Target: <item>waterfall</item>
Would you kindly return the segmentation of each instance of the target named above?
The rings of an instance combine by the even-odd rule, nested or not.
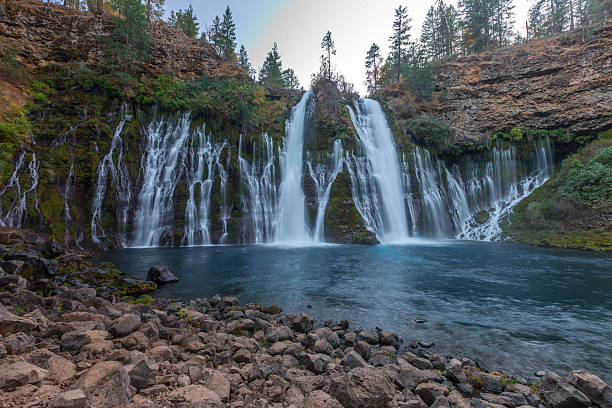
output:
[[[72,157],[72,160],[68,175],[67,175],[64,187],[64,191],[61,195],[63,199],[64,203],[64,212],[63,216],[65,225],[64,240],[64,244],[68,246],[70,239],[69,223],[72,221],[72,216],[70,210],[69,203],[69,199],[72,195],[73,187],[75,185],[76,181],[74,170],[74,157]]]
[[[228,151],[226,166],[225,167],[218,161],[218,166],[220,181],[220,188],[221,198],[222,202],[220,210],[221,214],[222,230],[222,234],[219,241],[219,244],[225,244],[227,239],[229,236],[227,223],[230,218],[232,209],[228,202],[227,192],[228,170],[231,156]]]
[[[242,155],[242,136],[240,139],[238,159],[242,181],[247,192],[242,194],[242,205],[243,211],[248,221],[243,224],[243,242],[253,242],[257,244],[265,243],[271,238],[274,228],[277,203],[276,173],[275,166],[276,156],[274,150],[274,142],[265,132],[262,136],[262,145],[261,152],[258,151],[256,143],[253,143],[253,151],[251,164]],[[252,235],[252,239],[246,235],[249,228]]]
[[[552,175],[553,167],[553,156],[550,141],[547,137],[534,142],[534,156],[523,163],[517,158],[515,149],[511,147],[505,149],[493,148],[492,161],[487,163],[483,172],[477,170],[473,171],[470,180],[463,185],[464,197],[460,200],[471,203],[471,211],[466,218],[465,213],[457,230],[456,238],[472,240],[499,240],[502,232],[499,222],[512,213],[514,207],[545,182]],[[477,217],[479,213],[487,214],[488,218],[482,222],[478,222]],[[455,199],[452,204],[455,208],[462,206]]]
[[[381,202],[374,179],[372,167],[369,160],[364,157],[357,157],[353,154],[349,155],[348,152],[345,159],[351,180],[353,202],[362,218],[365,228],[373,232],[382,231],[383,226]]]
[[[120,239],[122,247],[127,245],[124,234],[128,219],[128,212],[131,199],[131,183],[128,171],[123,159],[123,142],[121,136],[125,123],[131,119],[126,103],[121,108],[121,116],[120,121],[113,135],[111,142],[111,148],[107,154],[100,162],[98,166],[98,175],[93,197],[92,204],[91,236],[94,243],[101,243],[100,238],[106,236],[101,224],[102,208],[106,194],[109,172],[112,176],[111,182],[115,190],[116,200],[117,219],[119,226],[118,231],[123,234]],[[114,160],[114,154],[118,150],[118,156],[116,162]]]
[[[189,113],[185,113],[179,118],[178,123],[174,124],[161,118],[151,121],[145,131],[147,138],[147,143],[141,164],[143,177],[143,185],[138,198],[138,205],[134,220],[135,229],[134,236],[134,246],[156,246],[161,244],[163,239],[171,240],[174,205],[174,193],[183,173],[184,166],[183,161],[191,123]]]
[[[342,171],[343,163],[343,150],[341,140],[337,139],[334,143],[333,152],[329,161],[329,157],[327,165],[319,164],[313,165],[311,161],[307,163],[310,175],[315,185],[315,189],[317,194],[317,213],[313,237],[314,241],[319,243],[324,241],[324,224],[325,214],[331,190],[332,185],[338,174]]]
[[[406,241],[409,237],[404,196],[402,176],[393,137],[383,111],[378,102],[368,99],[360,99],[355,105],[355,111],[349,107],[351,119],[358,134],[360,143],[366,154],[367,164],[359,160],[354,161],[355,171],[351,178],[357,177],[362,197],[367,197],[368,204],[363,200],[357,208],[361,207],[365,212],[364,219],[369,218],[365,225],[370,224],[380,241],[384,243],[396,243]],[[365,180],[375,185],[364,187]]]
[[[210,140],[210,136],[205,134],[205,128],[201,127],[191,139],[191,145],[188,152],[187,160],[190,164],[187,170],[187,176],[189,196],[186,206],[186,222],[183,242],[190,246],[197,245],[206,245],[211,243],[210,230],[210,213],[211,193],[215,175],[215,169],[223,168],[219,162],[221,153],[225,147],[225,143],[213,144]],[[197,138],[197,146],[193,145]]]
[[[424,226],[427,226],[428,232],[432,234],[436,237],[442,237],[446,235],[448,220],[448,214],[443,195],[444,193],[441,189],[443,186],[440,179],[441,171],[441,167],[439,161],[433,162],[428,151],[415,148],[412,153],[413,161],[415,168],[415,174],[421,195],[421,214],[423,217]]]
[[[14,170],[8,181],[0,192],[0,200],[9,189],[15,190],[15,196],[4,217],[0,214],[0,226],[6,226],[19,229],[23,227],[24,222],[27,215],[27,199],[30,194],[34,200],[34,208],[40,218],[41,224],[43,221],[43,216],[39,208],[39,202],[37,194],[37,189],[39,181],[39,176],[38,171],[40,167],[40,163],[37,159],[36,154],[32,152],[32,159],[28,165],[30,187],[22,193],[22,187],[19,180],[19,173],[25,163],[25,151],[23,151],[19,157]]]
[[[283,142],[283,150],[280,156],[281,182],[279,189],[278,216],[274,238],[274,242],[293,244],[313,242],[306,223],[305,202],[305,197],[302,187],[303,154],[304,134],[304,126],[308,101],[313,95],[311,91],[307,91],[302,97],[300,101],[292,110],[291,117],[286,124],[286,133]]]

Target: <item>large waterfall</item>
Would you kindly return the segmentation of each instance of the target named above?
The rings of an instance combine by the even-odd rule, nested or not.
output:
[[[359,202],[358,208],[368,223],[372,225],[379,240],[384,243],[396,243],[405,242],[409,237],[403,186],[402,176],[394,140],[383,111],[379,103],[369,99],[361,99],[355,105],[355,110],[349,108],[352,121],[358,134],[360,143],[366,155],[366,160],[354,160],[352,164],[355,168],[352,173],[355,186],[364,187],[361,196],[355,203]],[[368,186],[364,186],[367,179],[371,180]]]
[[[314,95],[309,90],[302,97],[299,103],[293,108],[290,120],[287,122],[283,150],[281,154],[281,182],[279,190],[278,215],[274,239],[275,243],[292,244],[300,244],[309,243],[313,240],[307,224],[305,209],[305,197],[302,187],[303,154],[304,138],[304,127],[308,100]]]

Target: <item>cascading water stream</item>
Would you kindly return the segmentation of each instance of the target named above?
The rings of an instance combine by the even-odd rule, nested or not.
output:
[[[313,165],[309,160],[308,165],[309,173],[315,184],[315,188],[317,193],[317,214],[313,236],[315,242],[324,242],[324,224],[325,214],[331,190],[332,185],[338,174],[342,171],[343,163],[343,150],[341,140],[337,139],[334,143],[334,147],[333,152],[327,166],[320,164],[315,164],[313,169]]]
[[[296,245],[313,243],[313,239],[307,226],[305,208],[305,197],[302,187],[303,154],[304,136],[304,126],[308,101],[313,95],[312,91],[308,91],[302,97],[300,101],[292,110],[291,118],[286,125],[286,134],[284,139],[283,150],[281,154],[281,182],[279,190],[278,217],[274,238],[275,243]]]
[[[211,244],[210,227],[210,211],[211,195],[216,169],[220,172],[223,168],[219,162],[221,153],[225,147],[225,143],[217,144],[212,143],[209,135],[206,135],[204,127],[197,131],[191,140],[191,145],[188,154],[188,161],[190,165],[187,171],[187,178],[189,186],[189,196],[186,206],[186,221],[183,242],[190,246]],[[197,138],[197,146],[193,145]]]
[[[152,120],[146,129],[147,145],[142,161],[143,185],[138,198],[138,205],[134,221],[135,226],[134,241],[134,246],[156,246],[162,244],[162,239],[170,237],[172,232],[172,222],[174,207],[174,193],[177,185],[183,173],[183,161],[191,123],[189,112],[182,115],[176,124],[160,119]]]
[[[105,237],[105,233],[101,225],[102,207],[106,194],[109,172],[112,176],[111,182],[115,190],[116,198],[117,217],[118,219],[121,245],[125,247],[127,243],[124,234],[127,223],[129,205],[131,200],[131,181],[125,164],[122,159],[123,155],[123,142],[121,136],[126,121],[131,120],[131,116],[128,113],[128,108],[125,103],[120,111],[121,119],[113,135],[111,142],[111,147],[108,153],[100,162],[98,166],[98,176],[92,201],[91,237],[93,242],[99,244],[101,243],[101,237]],[[115,151],[119,151],[116,163],[114,157]]]
[[[245,223],[243,231],[243,242],[252,242],[258,244],[264,243],[271,239],[274,228],[277,202],[276,174],[275,165],[276,158],[273,141],[265,132],[262,136],[262,146],[259,158],[257,146],[254,142],[252,160],[250,164],[242,155],[242,136],[240,140],[238,158],[242,182],[244,183],[248,194],[242,194],[242,201],[243,213],[248,215],[248,223]],[[246,233],[249,229],[251,234]]]
[[[361,160],[355,160],[353,164],[355,168],[352,172],[352,179],[357,181],[362,193],[373,194],[370,198],[362,195],[361,204],[356,207],[362,207],[362,215],[366,220],[366,227],[370,226],[382,243],[399,243],[408,241],[409,234],[404,197],[403,181],[394,140],[383,111],[378,102],[368,99],[360,99],[355,105],[355,111],[349,107],[351,118],[367,158],[367,163]],[[369,181],[374,186],[364,186],[365,180]],[[369,204],[364,203],[369,200]]]

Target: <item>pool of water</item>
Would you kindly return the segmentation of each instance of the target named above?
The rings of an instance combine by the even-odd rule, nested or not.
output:
[[[158,289],[157,295],[184,300],[221,294],[238,296],[242,303],[278,304],[286,312],[304,311],[315,316],[320,324],[326,319],[348,319],[353,326],[378,327],[397,332],[407,344],[421,340],[436,342],[435,350],[476,359],[490,369],[501,369],[511,373],[530,377],[535,370],[552,369],[563,375],[573,368],[586,368],[610,382],[612,378],[612,255],[567,250],[543,249],[514,244],[451,241],[398,246],[329,246],[298,248],[267,246],[242,246],[127,249],[108,251],[96,259],[101,262],[112,262],[122,271],[144,279],[151,264],[167,264],[181,281]],[[425,319],[426,323],[417,323],[415,319]]]

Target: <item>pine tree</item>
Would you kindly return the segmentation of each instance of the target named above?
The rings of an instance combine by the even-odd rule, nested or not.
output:
[[[396,74],[395,80],[399,81],[401,73],[401,68],[406,48],[410,42],[410,32],[411,26],[409,26],[411,20],[408,16],[406,7],[399,6],[395,11],[395,19],[393,25],[393,34],[389,39],[391,43],[391,50],[390,57],[392,62],[392,66]]]
[[[514,5],[511,0],[459,0],[459,8],[462,19],[463,37],[463,48],[467,53],[478,52],[496,46],[502,46],[508,44],[512,33],[512,28],[514,23],[513,14]]]
[[[232,60],[236,59],[235,47],[236,49],[236,39],[235,26],[229,5],[224,12],[223,19],[221,23],[219,32],[220,36],[219,39],[220,41],[221,55],[227,59]]]
[[[140,0],[123,0],[123,10],[124,18],[119,17],[115,18],[115,25],[114,30],[107,43],[105,49],[105,54],[112,62],[110,63],[119,69],[134,71],[138,63],[144,59],[148,59],[150,55],[150,36],[148,31],[149,27],[145,7]]]
[[[173,11],[167,23],[181,30],[187,35],[191,37],[196,38],[199,31],[199,24],[197,21],[197,17],[194,12],[192,5],[190,4],[188,8],[184,11],[180,9],[175,13]]]
[[[323,48],[325,52],[322,59],[322,70],[326,79],[331,80],[332,76],[331,63],[331,55],[336,55],[335,43],[333,42],[331,31],[327,31],[327,32],[323,38],[321,44],[321,48]]]
[[[284,86],[284,82],[282,72],[282,63],[280,55],[278,52],[278,47],[276,42],[275,42],[271,51],[269,51],[265,60],[259,73],[259,81],[265,85],[269,85]]]
[[[211,26],[208,30],[208,36],[209,42],[213,47],[218,54],[222,54],[222,46],[223,44],[221,30],[221,20],[217,15],[213,20]]]
[[[380,74],[380,67],[382,60],[380,52],[380,48],[377,44],[373,43],[367,53],[365,62],[366,70],[366,85],[370,94],[375,94],[378,90]]]
[[[429,59],[437,60],[440,59],[442,53],[440,49],[441,43],[440,34],[438,30],[440,23],[438,13],[436,13],[436,9],[432,6],[429,10],[424,21],[421,31],[421,37],[420,41]]]
[[[289,68],[282,72],[282,76],[284,87],[289,89],[296,90],[300,88],[300,84],[298,79],[293,69]]]
[[[238,56],[238,63],[240,67],[244,70],[247,75],[251,77],[253,76],[255,71],[254,70],[249,60],[247,52],[244,46],[245,45],[241,45]]]
[[[162,20],[164,12],[164,8],[165,0],[145,0],[146,8],[147,18],[149,22]]]

